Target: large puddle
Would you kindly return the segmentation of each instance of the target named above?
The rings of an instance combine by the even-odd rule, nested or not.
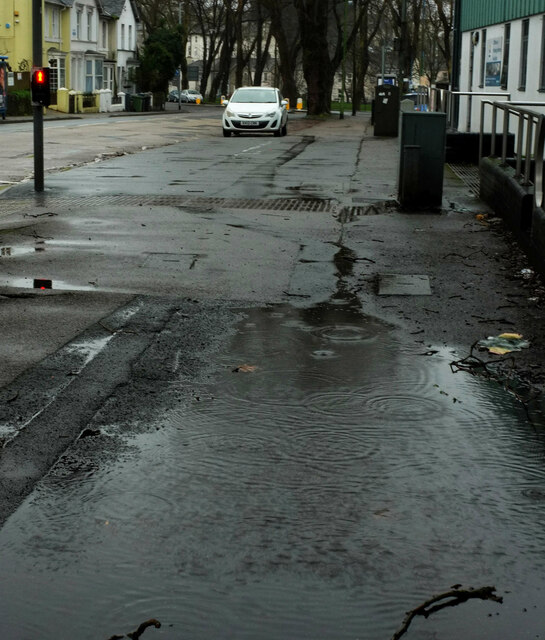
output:
[[[215,375],[176,410],[162,413],[158,397],[157,420],[143,433],[130,437],[131,452],[112,462],[102,461],[98,450],[87,469],[58,470],[47,478],[1,529],[0,627],[2,640],[105,639],[131,631],[148,618],[160,619],[163,627],[147,629],[144,638],[263,640],[388,640],[400,626],[406,611],[457,583],[467,587],[495,586],[504,604],[473,600],[413,622],[405,637],[421,640],[519,640],[545,637],[543,611],[545,564],[545,437],[527,422],[522,408],[496,384],[450,372],[451,353],[443,349],[431,356],[427,345],[408,343],[389,326],[361,314],[341,300],[304,310],[284,306],[247,312],[232,343],[216,358]],[[104,429],[115,434],[116,424]]]

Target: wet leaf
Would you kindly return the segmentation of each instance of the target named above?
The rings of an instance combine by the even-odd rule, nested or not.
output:
[[[257,368],[258,367],[254,365],[244,364],[233,369],[233,372],[254,372]]]
[[[511,349],[499,347],[490,347],[488,351],[493,354],[500,355],[504,355],[511,352],[513,350]]]
[[[478,344],[479,348],[483,349],[487,349],[491,354],[502,355],[515,351],[519,351],[530,346],[528,341],[524,340],[522,335],[517,333],[504,333],[497,336],[492,336],[479,341]]]

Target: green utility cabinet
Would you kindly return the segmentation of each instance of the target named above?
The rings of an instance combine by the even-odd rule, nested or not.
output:
[[[399,163],[399,202],[403,208],[412,210],[429,209],[440,209],[442,204],[444,170],[446,146],[446,113],[414,112],[401,112],[400,158]]]

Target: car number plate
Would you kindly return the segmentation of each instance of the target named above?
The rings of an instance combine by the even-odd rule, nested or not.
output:
[[[250,127],[259,126],[259,121],[255,120],[242,120],[240,123],[241,126],[246,126]]]

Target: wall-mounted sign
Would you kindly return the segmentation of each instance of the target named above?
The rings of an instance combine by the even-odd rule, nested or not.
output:
[[[485,71],[485,86],[495,87],[500,86],[501,82],[502,55],[503,53],[503,37],[487,40]]]

